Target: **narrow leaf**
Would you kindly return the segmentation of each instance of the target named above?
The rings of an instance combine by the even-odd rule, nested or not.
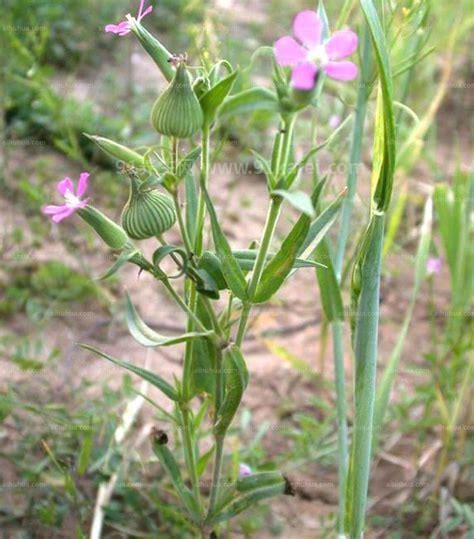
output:
[[[219,112],[220,116],[229,115],[240,116],[238,115],[254,112],[260,110],[264,110],[276,112],[278,111],[278,101],[275,94],[271,91],[262,87],[256,87],[235,94],[226,98],[223,103]]]
[[[270,261],[264,269],[254,298],[251,299],[256,303],[261,303],[267,301],[281,286],[293,268],[298,251],[303,244],[308,233],[310,225],[310,218],[306,215],[302,215],[295,224],[287,236],[283,241],[280,249]]]
[[[147,370],[128,362],[117,359],[101,351],[96,348],[86,344],[78,344],[82,348],[88,350],[137,375],[148,382],[152,385],[160,390],[173,401],[179,401],[179,395],[175,388],[159,376]]]
[[[230,91],[232,87],[238,72],[234,71],[232,74],[221,80],[213,87],[204,94],[200,99],[200,103],[204,114],[205,120],[209,123],[213,120],[219,108]]]
[[[144,346],[149,347],[168,346],[191,340],[210,336],[213,331],[203,332],[190,332],[177,336],[170,337],[162,335],[153,330],[141,319],[127,294],[126,297],[126,318],[128,329],[135,340]]]
[[[315,216],[315,212],[313,206],[310,196],[304,192],[300,191],[290,191],[282,189],[279,189],[272,191],[271,195],[276,195],[282,197],[300,212],[305,214],[312,218]]]
[[[230,289],[239,299],[246,300],[248,296],[247,291],[247,284],[243,273],[238,263],[233,254],[229,244],[222,230],[214,207],[208,193],[204,189],[204,195],[211,222],[212,232],[216,251],[222,265],[222,271],[226,281]]]

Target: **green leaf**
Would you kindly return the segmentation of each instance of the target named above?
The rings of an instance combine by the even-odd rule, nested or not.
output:
[[[245,250],[234,250],[232,251],[240,266],[244,271],[249,271],[253,270],[258,252],[256,249],[247,249]],[[294,268],[310,268],[315,267],[319,265],[319,263],[313,261],[300,258],[296,258],[294,265]],[[272,259],[275,255],[275,253],[268,253],[266,258],[266,262]]]
[[[172,400],[178,402],[180,397],[175,388],[159,376],[147,370],[128,362],[117,359],[101,351],[96,348],[86,344],[78,344],[82,348],[88,350],[135,374],[163,392],[167,396]]]
[[[270,471],[264,472],[253,473],[249,476],[238,479],[236,483],[236,489],[240,492],[247,492],[271,485],[280,484],[285,481],[281,473],[277,471]]]
[[[204,332],[190,332],[177,336],[170,337],[161,335],[148,327],[138,314],[133,305],[128,294],[126,294],[126,319],[128,328],[131,334],[135,339],[139,343],[146,347],[168,346],[191,340],[210,336],[213,332],[212,331]]]
[[[220,226],[215,209],[209,196],[208,192],[204,189],[203,191],[206,205],[210,216],[213,238],[217,254],[221,262],[223,275],[232,293],[240,299],[245,300],[248,298],[247,285],[244,275],[238,263],[233,254],[229,244]]]
[[[315,260],[327,267],[317,266],[316,273],[319,285],[322,306],[326,317],[329,322],[344,319],[344,310],[340,287],[337,279],[328,247],[326,241],[322,240],[319,244],[315,252]]]
[[[132,249],[134,250],[125,251],[120,254],[117,258],[113,265],[102,275],[97,280],[104,280],[109,278],[118,272],[118,270],[124,266],[128,262],[141,252],[137,249]]]
[[[306,259],[306,253],[311,254],[326,234],[337,218],[338,214],[346,193],[345,189],[338,196],[325,210],[312,221],[307,235],[304,242],[299,248],[297,254],[299,256],[303,254]]]
[[[197,462],[196,467],[198,477],[201,477],[205,470],[213,454],[214,454],[215,446],[212,446],[209,450],[200,456]]]
[[[201,154],[201,148],[202,147],[198,146],[193,149],[179,161],[177,168],[177,176],[180,178],[185,178],[186,175],[190,173],[193,166]]]
[[[88,467],[90,460],[93,444],[93,431],[89,430],[83,439],[81,447],[78,458],[77,471],[78,475],[84,475]]]
[[[254,297],[250,299],[256,303],[264,302],[271,298],[275,292],[279,289],[293,268],[299,249],[303,244],[308,233],[310,225],[310,218],[306,215],[302,215],[295,224],[287,236],[283,241],[280,249],[269,262],[264,269]]]
[[[254,157],[258,165],[264,173],[266,178],[267,184],[269,191],[270,191],[274,188],[276,183],[274,175],[272,171],[271,165],[268,160],[261,155],[257,151],[251,150]]]
[[[219,112],[220,116],[231,115],[236,116],[261,110],[265,110],[269,111],[278,112],[278,101],[276,95],[271,91],[262,87],[256,87],[240,92],[226,98],[223,103]]]
[[[214,432],[217,436],[225,434],[235,415],[240,404],[245,388],[247,387],[249,376],[245,361],[239,348],[236,345],[232,344],[223,351],[222,360],[222,370],[225,377],[225,391],[224,400],[217,413],[217,420],[214,427]]]
[[[218,507],[219,512],[210,516],[210,522],[215,523],[223,522],[227,520],[231,519],[249,508],[254,506],[259,501],[283,494],[285,493],[287,487],[286,483],[284,480],[249,492],[235,499],[225,506],[223,507]]]
[[[235,71],[225,78],[221,80],[214,86],[199,98],[199,100],[204,114],[205,122],[210,123],[213,121],[219,108],[230,91],[237,75],[239,71]]]
[[[396,147],[396,139],[395,122],[393,106],[393,92],[391,71],[387,44],[377,12],[372,0],[359,0],[366,19],[370,32],[376,58],[380,82],[379,83],[374,140],[372,181],[373,189],[373,199],[377,209],[381,211],[386,211],[390,202],[393,185],[393,178],[395,169]]]
[[[315,216],[315,212],[313,206],[310,196],[304,192],[300,191],[293,191],[293,192],[282,189],[278,189],[273,191],[272,191],[271,195],[279,196],[283,198],[299,211],[307,215],[312,218]]]
[[[155,438],[152,443],[153,451],[158,458],[161,464],[168,474],[175,489],[186,508],[195,522],[199,521],[199,507],[191,492],[184,482],[177,462],[173,454],[167,446],[166,443],[161,443]]]

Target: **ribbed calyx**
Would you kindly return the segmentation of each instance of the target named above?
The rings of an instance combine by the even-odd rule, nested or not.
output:
[[[161,235],[164,232],[172,227],[176,220],[176,216],[172,199],[166,195],[155,190],[151,190],[141,191],[139,181],[132,177],[129,198],[122,212],[122,226],[130,238],[139,240]]]
[[[158,133],[182,139],[188,138],[195,134],[200,128],[203,122],[203,114],[200,104],[192,87],[188,73],[185,66],[185,57],[172,59],[176,66],[176,72],[167,89],[158,98],[153,107],[151,115],[151,123]]]

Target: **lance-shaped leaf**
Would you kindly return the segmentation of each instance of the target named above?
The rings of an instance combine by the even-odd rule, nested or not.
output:
[[[191,492],[184,482],[177,462],[173,454],[167,446],[167,435],[163,432],[157,432],[152,441],[152,447],[153,451],[158,458],[161,464],[168,474],[175,489],[186,508],[190,514],[191,517],[196,523],[199,519],[199,507]]]
[[[300,212],[305,214],[312,218],[315,216],[315,213],[311,198],[308,194],[302,191],[290,191],[283,189],[279,189],[272,191],[272,194],[283,198],[289,203],[296,209]]]
[[[278,111],[278,101],[276,95],[271,91],[262,87],[256,87],[231,95],[224,100],[219,112],[220,116],[231,115],[236,116],[261,110],[264,110],[276,112]]]
[[[304,259],[312,253],[319,243],[324,237],[329,229],[335,221],[345,196],[346,192],[344,189],[338,196],[318,217],[312,221],[307,235],[303,243],[298,250],[298,256],[303,255]]]
[[[275,292],[279,289],[293,268],[299,249],[303,244],[308,233],[311,221],[307,215],[301,215],[287,236],[283,241],[280,249],[270,261],[264,269],[258,286],[255,295],[251,300],[256,303],[261,303],[266,301],[272,297]]]
[[[128,329],[137,342],[147,347],[151,347],[168,346],[199,338],[208,337],[213,333],[212,331],[204,332],[190,332],[182,334],[178,336],[164,336],[151,329],[141,318],[140,318],[127,293],[126,298],[126,318]]]
[[[191,170],[194,164],[201,155],[201,148],[202,147],[198,146],[194,148],[179,161],[177,168],[177,176],[180,178],[184,178]]]
[[[247,284],[243,273],[238,263],[233,254],[229,244],[222,230],[214,207],[206,189],[203,190],[206,205],[210,216],[213,238],[217,254],[220,260],[222,267],[222,271],[226,281],[231,291],[240,299],[245,300],[248,298],[247,289]]]
[[[223,79],[201,96],[199,100],[204,114],[205,122],[209,123],[212,122],[219,108],[230,91],[238,73],[239,72],[235,71]]]
[[[316,268],[316,273],[319,285],[322,306],[326,317],[329,322],[344,319],[344,311],[342,298],[340,289],[326,241],[322,240],[318,245],[315,252],[315,258],[321,265]]]
[[[135,258],[141,252],[137,249],[132,249],[123,251],[117,258],[113,265],[101,276],[100,275],[99,280],[104,280],[109,278],[118,272],[118,270],[124,266],[128,262]]]
[[[135,374],[152,385],[160,390],[173,401],[179,401],[180,397],[175,388],[158,375],[147,370],[125,361],[117,359],[101,351],[96,348],[86,344],[78,344],[82,348],[88,350],[129,371]]]
[[[373,200],[378,210],[386,211],[390,203],[395,166],[396,150],[396,140],[395,121],[393,107],[393,95],[392,78],[388,50],[384,33],[376,9],[372,0],[359,0],[366,19],[370,32],[377,63],[379,78],[379,84],[374,141],[372,181],[373,189]]]
[[[241,268],[245,271],[249,271],[253,270],[258,252],[256,249],[249,249],[245,250],[234,250],[233,253],[237,260]],[[294,265],[294,268],[310,268],[315,267],[319,265],[319,263],[312,260],[308,260],[300,258],[296,258]],[[266,258],[266,262],[272,259],[275,255],[275,253],[268,253]]]
[[[210,521],[214,524],[228,520],[232,518],[253,506],[258,502],[265,499],[284,494],[287,492],[287,484],[283,477],[280,481],[263,487],[252,490],[243,494],[232,501],[224,507],[219,507],[219,512],[217,512],[213,515],[210,515]]]
[[[245,388],[247,387],[249,376],[245,361],[239,349],[236,345],[232,344],[224,350],[222,357],[222,369],[225,379],[225,391],[224,400],[217,413],[217,420],[214,427],[214,434],[222,436],[226,432],[232,421],[240,404]]]

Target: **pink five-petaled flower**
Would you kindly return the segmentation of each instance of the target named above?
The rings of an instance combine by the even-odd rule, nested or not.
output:
[[[84,208],[89,200],[80,198],[87,192],[89,173],[83,171],[80,175],[75,193],[73,181],[68,177],[57,183],[57,189],[64,198],[66,203],[62,205],[50,205],[46,206],[41,210],[45,214],[51,216],[53,222],[58,223],[75,212],[79,209]]]
[[[277,62],[282,66],[290,66],[292,70],[291,84],[295,89],[309,91],[314,87],[318,71],[323,71],[330,77],[337,80],[347,81],[355,79],[358,73],[357,66],[352,62],[340,60],[354,53],[358,44],[358,38],[356,34],[348,29],[337,31],[323,44],[323,23],[321,17],[314,11],[307,10],[296,14],[293,25],[293,31],[296,38],[285,36],[276,41],[274,45]]]
[[[108,24],[105,28],[105,32],[110,32],[122,36],[126,35],[131,32],[130,24],[127,20],[123,20],[117,24]],[[144,5],[145,0],[140,1],[139,11],[137,17],[137,21],[139,22],[147,15],[152,11],[153,7],[149,6],[145,11],[143,11]]]

